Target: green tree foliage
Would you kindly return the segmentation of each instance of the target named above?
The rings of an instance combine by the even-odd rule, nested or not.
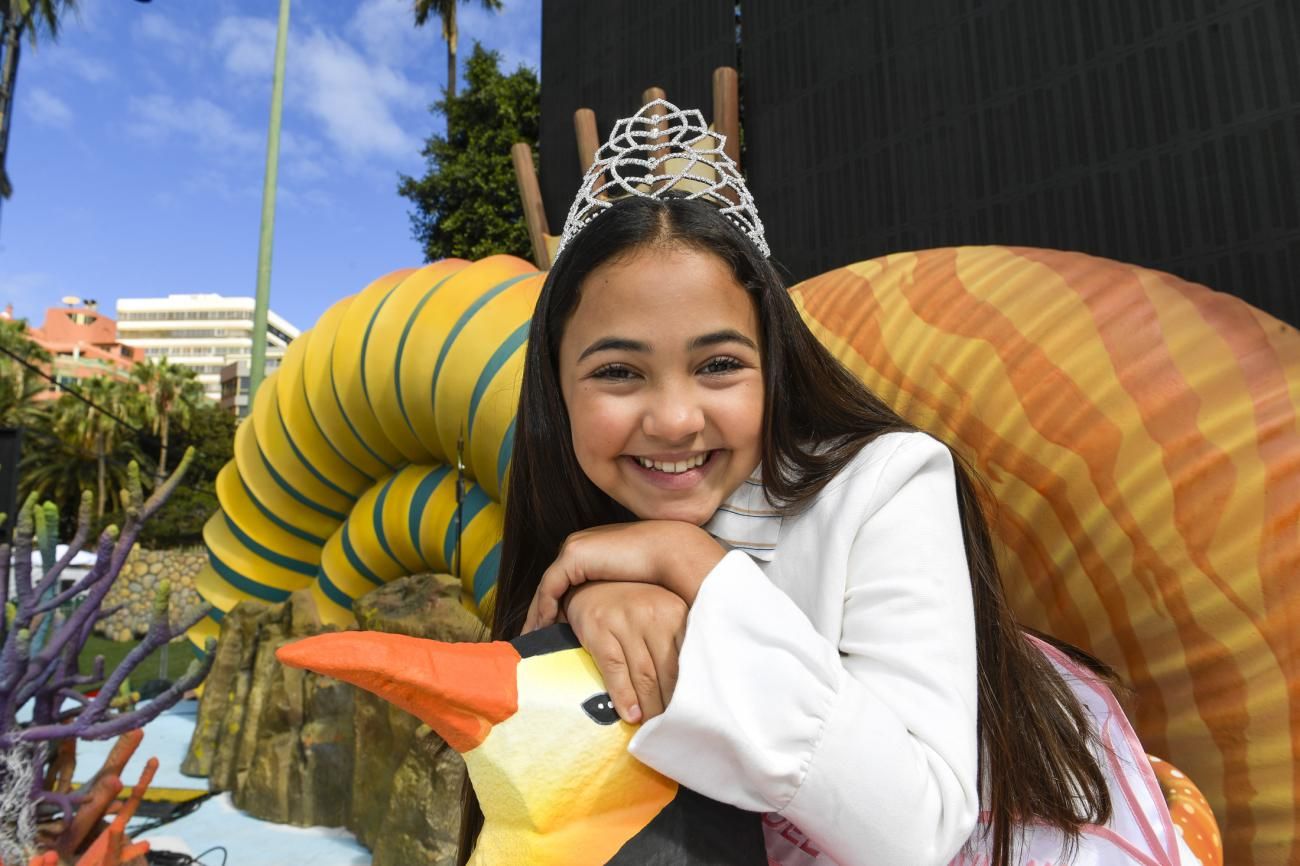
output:
[[[446,116],[447,136],[430,135],[422,152],[426,160],[426,174],[421,179],[401,175],[398,191],[416,206],[410,215],[414,237],[421,242],[427,262],[449,257],[477,259],[493,254],[508,253],[529,259],[531,248],[510,153],[513,143],[527,141],[535,147],[540,120],[539,85],[535,72],[522,66],[507,77],[499,70],[500,56],[476,43],[466,66],[467,87],[462,95],[448,97],[434,104],[432,111]]]
[[[193,408],[204,401],[203,388],[192,368],[172,363],[164,359],[136,363],[131,374],[146,398],[142,405],[142,417],[159,439],[160,445],[154,476],[155,487],[166,477],[170,435],[174,426],[182,431],[188,428]]]
[[[236,421],[233,415],[210,401],[203,401],[191,408],[188,428],[178,436],[174,446],[177,453],[182,453],[192,445],[196,453],[183,485],[177,488],[167,502],[142,529],[141,540],[150,547],[164,547],[202,543],[202,527],[219,506],[215,491],[215,482],[218,472],[233,456],[233,443]]]
[[[456,94],[457,55],[459,29],[457,21],[457,8],[461,0],[414,0],[413,9],[416,27],[423,26],[431,16],[438,16],[442,26],[442,36],[448,47],[448,72],[446,93],[454,98]],[[503,5],[501,0],[480,0],[482,7],[490,11],[500,11]]]
[[[58,507],[65,536],[75,528],[75,517],[82,490],[96,491],[97,532],[119,508],[117,492],[126,485],[130,461],[147,462],[131,430],[112,420],[107,413],[90,406],[70,394],[64,394],[57,400],[46,403],[33,414],[25,429],[19,478],[20,500],[34,491],[40,499],[54,502]],[[104,379],[88,379],[79,384],[78,390],[91,401],[129,423],[136,423],[139,397],[130,384]]]
[[[96,516],[101,519],[111,504],[112,497],[108,484],[107,466],[109,458],[123,441],[130,439],[133,431],[121,423],[139,414],[142,403],[139,391],[129,383],[98,376],[81,381],[79,391],[84,400],[65,394],[57,402],[53,431],[83,454],[93,454],[96,466]]]
[[[83,380],[75,386],[86,402],[69,393],[30,412],[25,427],[19,484],[22,497],[31,492],[58,505],[64,535],[71,534],[82,489],[96,493],[96,533],[110,522],[122,525],[125,519],[118,493],[128,482],[127,469],[132,460],[140,464],[147,478],[159,476],[150,470],[169,453],[182,454],[191,444],[197,451],[184,483],[142,529],[141,538],[154,547],[201,543],[202,526],[218,506],[215,490],[216,475],[232,456],[235,418],[204,397],[191,371],[166,363],[137,365],[129,382],[97,378]]]
[[[34,396],[49,386],[46,380],[14,357],[20,358],[35,367],[51,361],[51,355],[27,336],[25,320],[0,320],[0,346],[4,351],[0,356],[0,426],[7,427],[21,426],[30,420],[35,409]]]

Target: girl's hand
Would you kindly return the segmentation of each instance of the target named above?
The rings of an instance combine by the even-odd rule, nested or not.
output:
[[[674,592],[689,606],[693,601],[703,580],[725,553],[721,545],[698,526],[678,521],[638,521],[629,523],[606,525],[574,533],[566,539],[555,561],[543,574],[525,620],[523,633],[552,624],[559,619],[561,601],[570,589],[590,581],[615,581],[654,584]]]
[[[618,582],[591,582],[572,589],[565,602],[563,613],[582,644],[592,656],[616,709],[625,721],[634,724],[661,714],[671,698],[676,683],[678,657],[687,619],[688,606],[676,593],[651,584]]]

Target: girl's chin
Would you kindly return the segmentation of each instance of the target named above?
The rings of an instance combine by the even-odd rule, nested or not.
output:
[[[683,522],[699,526],[704,524],[712,517],[716,510],[716,505],[712,508],[698,507],[673,507],[669,506],[647,507],[637,504],[641,507],[629,508],[639,520],[667,520]]]

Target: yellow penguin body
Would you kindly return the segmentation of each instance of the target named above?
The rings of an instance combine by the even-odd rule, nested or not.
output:
[[[375,693],[427,723],[463,756],[483,813],[483,824],[469,863],[473,866],[703,866],[761,866],[766,863],[760,816],[705,798],[633,759],[626,748],[636,729],[619,718],[593,661],[568,626],[560,624],[505,642],[452,644],[393,634],[350,631],[317,635],[280,647],[275,654],[282,663],[338,678]]]

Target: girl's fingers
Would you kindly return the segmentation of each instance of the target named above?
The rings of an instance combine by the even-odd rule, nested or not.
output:
[[[637,702],[636,692],[632,687],[627,664],[621,645],[612,635],[606,634],[594,644],[587,647],[602,677],[607,692],[621,718],[628,723],[635,724],[641,721],[641,712]]]
[[[654,667],[660,703],[660,711],[667,708],[674,691],[678,676],[679,642],[675,634],[665,638],[661,636],[658,640],[652,641],[649,646],[649,651]],[[647,718],[651,717],[648,713]]]
[[[540,593],[537,597],[537,607],[535,627],[540,628],[554,624],[557,620],[560,600],[563,594],[556,596],[546,593]]]
[[[557,599],[544,592],[539,588],[530,605],[521,633],[525,634],[558,622],[562,620],[561,602],[563,594]]]
[[[561,601],[572,585],[566,572],[557,561],[543,573],[529,609],[524,628],[525,633],[557,622]]]
[[[620,642],[626,663],[627,676],[636,698],[638,712],[637,722],[662,714],[664,707],[660,692],[654,661],[642,635],[633,634],[623,637]]]

